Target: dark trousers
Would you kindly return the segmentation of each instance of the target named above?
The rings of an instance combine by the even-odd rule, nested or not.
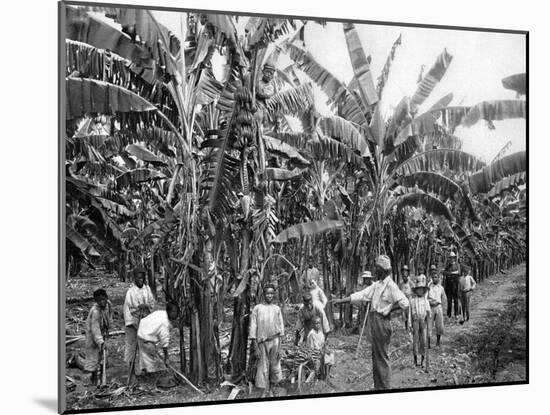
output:
[[[389,315],[385,317],[377,312],[370,312],[368,320],[370,339],[372,346],[372,362],[374,385],[375,389],[387,389],[391,388],[391,370],[389,358],[389,347],[392,333],[391,324],[391,319]]]
[[[446,282],[444,287],[447,298],[447,315],[450,319],[453,309],[454,311],[454,315],[457,316],[459,315],[458,282],[453,279]]]

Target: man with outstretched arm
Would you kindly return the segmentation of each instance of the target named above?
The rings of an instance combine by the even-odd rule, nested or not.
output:
[[[372,348],[373,376],[375,389],[391,389],[391,369],[388,354],[392,331],[391,324],[391,312],[399,308],[408,313],[409,301],[392,279],[391,261],[387,255],[380,255],[375,262],[374,274],[377,281],[366,289],[339,300],[334,300],[334,304],[343,303],[354,303],[362,301],[366,301],[371,303],[367,326],[367,339],[371,342]]]

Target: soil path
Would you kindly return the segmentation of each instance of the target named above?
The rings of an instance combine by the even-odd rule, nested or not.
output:
[[[524,316],[521,312],[511,325],[505,326],[498,322],[508,319],[511,300],[525,304],[525,288],[526,278],[525,265],[521,265],[506,272],[492,276],[478,284],[472,298],[470,321],[463,325],[454,320],[445,318],[445,331],[441,347],[433,347],[429,350],[430,372],[414,366],[412,355],[412,342],[400,316],[392,318],[393,331],[390,352],[392,371],[392,388],[403,389],[508,381],[524,381],[526,377],[526,326]],[[333,333],[329,337],[329,344],[337,359],[329,381],[316,381],[304,386],[302,394],[366,391],[373,390],[371,354],[370,345],[363,339],[358,357],[354,357],[360,334]],[[68,393],[68,406],[73,409],[121,406],[145,405],[227,399],[231,389],[210,385],[205,388],[206,396],[199,396],[186,386],[175,388],[165,391],[143,388],[138,392],[102,399],[94,398],[86,374],[77,369],[68,369],[68,374],[76,383]],[[127,369],[122,359],[124,346],[124,336],[114,336],[109,343],[110,363],[109,376],[115,386],[126,385]],[[480,346],[486,345],[497,334],[505,339],[498,346],[501,352],[492,371],[481,365],[487,358],[478,356]],[[70,305],[67,324],[72,334],[79,334],[91,303]],[[109,288],[113,293],[113,302],[121,307],[123,297],[127,284],[113,282]],[[287,382],[275,391],[275,396],[297,395],[296,385]],[[75,285],[72,289],[76,297],[81,297],[89,291],[89,284]],[[294,331],[291,327],[296,317],[294,313],[288,313],[288,340],[291,344]],[[121,310],[115,313],[114,327],[123,327]],[[81,341],[67,347],[68,352],[82,350],[83,345]],[[239,399],[255,397],[244,392],[247,388],[243,386]],[[170,352],[174,357],[178,355],[178,347],[174,344]]]
[[[429,372],[414,366],[412,351],[412,342],[404,327],[402,320],[398,316],[392,319],[393,334],[390,349],[390,357],[392,368],[392,388],[432,387],[470,383],[484,383],[488,381],[518,381],[525,380],[525,353],[519,344],[519,350],[506,350],[506,364],[497,371],[496,378],[488,379],[486,375],[480,372],[475,348],[472,343],[472,339],[477,338],[500,316],[505,314],[508,302],[518,296],[525,302],[525,282],[526,278],[525,265],[521,265],[510,270],[490,277],[478,284],[472,298],[470,320],[461,326],[457,320],[445,318],[445,334],[442,338],[442,347],[434,347],[436,335],[432,335],[432,347],[429,351],[430,367]],[[366,342],[362,343],[358,359],[354,359],[358,336],[337,336],[331,340],[335,348],[337,362],[329,385],[312,387],[312,393],[369,390],[373,389],[370,347]],[[514,329],[522,332],[525,339],[525,321],[521,318],[514,323]]]

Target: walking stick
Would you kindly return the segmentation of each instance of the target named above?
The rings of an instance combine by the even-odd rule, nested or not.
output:
[[[103,353],[102,371],[101,384],[102,385],[106,385],[107,383],[106,365],[107,357],[106,346],[104,342]]]
[[[135,368],[135,361],[136,361],[139,348],[139,345],[137,339],[137,333],[136,336],[136,346],[133,359],[130,366],[127,383],[127,386],[131,386],[130,385]],[[142,310],[140,310],[138,317],[138,323],[137,328],[139,328],[139,326],[142,316]]]
[[[427,342],[425,342],[425,356],[426,368],[426,372],[429,372],[429,350],[428,343],[430,340],[429,333],[430,327],[429,329],[430,320],[428,315],[426,315],[426,331],[425,335],[427,338]]]
[[[367,321],[370,309],[370,302],[368,302],[364,320],[362,328],[360,334],[360,336],[356,350],[355,357],[356,360],[358,357],[360,345],[363,334]]]

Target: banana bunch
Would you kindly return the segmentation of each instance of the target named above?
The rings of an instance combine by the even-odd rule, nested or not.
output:
[[[235,116],[235,125],[234,129],[237,139],[236,144],[236,148],[241,150],[247,147],[253,146],[256,132],[256,126],[254,120],[252,104],[252,95],[249,89],[245,87],[240,87],[235,90],[234,96],[236,101],[235,111],[237,112]]]

